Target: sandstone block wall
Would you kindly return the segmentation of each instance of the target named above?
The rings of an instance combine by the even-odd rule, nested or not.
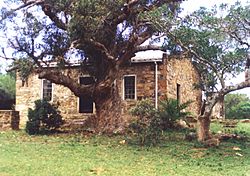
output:
[[[149,98],[154,99],[155,81],[155,74],[154,67],[155,69],[154,63],[135,63],[137,64],[132,64],[122,68],[120,71],[119,77],[117,80],[117,82],[119,90],[119,94],[120,96],[123,100],[123,108],[122,110],[124,114],[127,114],[130,108],[135,105],[137,101],[142,99],[145,98]],[[128,76],[126,75],[135,75],[136,79],[136,99],[134,100],[124,100],[123,97],[124,85],[123,80],[124,76]]]
[[[18,130],[19,128],[19,119],[20,121],[19,113],[18,111],[6,110],[0,110],[0,130],[10,130],[10,129],[14,130]]]
[[[20,123],[21,125],[25,125],[28,119],[27,114],[28,116],[28,109],[30,108],[34,108],[34,102],[37,100],[42,98],[42,80],[37,77],[39,76],[35,74],[31,74],[33,75],[30,75],[27,81],[23,87],[20,77],[17,76],[16,85],[16,110],[21,112],[20,113]],[[69,121],[81,118],[85,118],[90,115],[88,114],[83,114],[78,112],[78,106],[79,102],[78,97],[75,96],[69,89],[65,87],[60,85],[52,84],[52,98],[51,103],[53,103],[59,105],[59,109],[63,118],[64,119],[68,119],[68,122]],[[80,74],[81,76],[80,69],[76,67],[71,68],[73,69],[68,69],[64,70],[65,74],[75,79],[75,81],[78,81]]]
[[[212,111],[212,113],[211,117],[214,119],[223,119],[224,121],[225,117],[225,108],[224,99],[222,99],[218,101],[215,105]]]
[[[170,98],[177,99],[177,84],[181,85],[180,86],[180,103],[186,102],[190,100],[192,103],[187,110],[191,112],[195,116],[199,113],[201,104],[201,91],[195,88],[195,84],[198,84],[200,79],[197,71],[189,60],[181,57],[182,56],[169,57],[165,56],[162,63],[158,63],[158,96],[159,100]],[[123,100],[124,105],[123,109],[124,113],[128,113],[129,109],[136,104],[137,100],[139,100],[145,98],[149,98],[155,101],[155,62],[149,63],[135,63],[121,69],[120,76],[118,80],[117,80],[120,91],[120,96],[123,97],[123,75],[136,75],[136,85],[137,99],[135,100]]]
[[[167,68],[167,75],[166,79],[167,81],[166,85],[167,89],[167,97],[170,98],[177,98],[177,84],[181,85],[180,86],[180,103],[183,103],[188,101],[191,100],[192,102],[188,109],[190,111],[195,115],[199,114],[201,105],[201,101],[202,95],[201,90],[195,88],[195,85],[199,83],[200,78],[198,72],[189,60],[181,57],[182,56],[175,56],[177,57],[170,58],[166,58],[166,63],[165,67]]]
[[[41,92],[42,82],[38,77],[37,75],[30,75],[24,85],[23,84],[22,80],[18,77],[18,73],[17,75],[16,84],[16,105],[15,109],[20,112],[20,124],[25,124],[25,123],[28,119],[27,115],[28,113],[28,108],[33,108],[34,106],[34,101],[40,98],[41,96]]]
[[[192,99],[193,103],[191,105],[189,110],[193,112],[194,115],[198,114],[201,101],[201,91],[194,89],[194,84],[199,82],[199,77],[195,69],[189,60],[187,59],[175,57],[165,57],[163,59],[163,63],[158,63],[158,95],[160,100],[165,97],[170,98],[176,98],[177,84],[180,84],[180,97],[181,103]],[[119,96],[123,99],[123,79],[125,75],[136,75],[136,99],[134,100],[122,100],[122,111],[125,117],[128,115],[128,110],[135,105],[138,100],[145,98],[149,98],[155,101],[155,63],[151,62],[152,63],[132,63],[120,69],[119,75],[116,81],[117,86],[119,90]],[[16,87],[17,87],[16,98],[16,110],[20,111],[21,124],[24,124],[27,120],[28,108],[34,108],[34,101],[41,98],[42,91],[42,80],[38,79],[38,76],[33,74],[29,78],[27,83],[23,87],[20,78],[17,78]],[[52,103],[59,104],[59,109],[64,119],[68,119],[70,122],[78,119],[84,119],[92,114],[85,114],[79,113],[79,98],[74,95],[68,88],[58,85],[53,84]],[[78,67],[64,70],[64,73],[78,81],[80,76],[84,75]]]

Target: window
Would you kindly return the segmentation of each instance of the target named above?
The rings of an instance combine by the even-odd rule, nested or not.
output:
[[[51,101],[52,99],[52,82],[48,80],[44,79],[43,81],[42,79],[42,99],[47,99],[45,100]]]
[[[176,94],[177,98],[176,96],[178,103],[179,105],[180,103],[181,95],[180,90],[181,92],[180,88],[181,88],[180,84],[177,84]]]
[[[93,99],[91,95],[87,96],[83,96],[79,97],[79,113],[93,113]],[[94,81],[93,77],[85,76],[87,77],[80,77],[80,84],[85,85],[93,84],[94,82]]]
[[[135,76],[124,76],[124,99],[136,99],[136,90],[135,83],[136,81]]]

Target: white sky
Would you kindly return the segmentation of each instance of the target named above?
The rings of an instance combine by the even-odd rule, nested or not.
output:
[[[188,1],[184,1],[181,6],[184,8],[187,13],[189,13],[195,10],[199,9],[199,7],[204,7],[209,8],[215,5],[219,5],[223,3],[228,3],[226,4],[232,5],[236,2],[238,1],[236,0],[186,0]],[[237,0],[240,2],[244,5],[244,4],[249,1],[247,0]]]
[[[209,8],[215,5],[219,5],[222,3],[226,3],[231,5],[238,1],[236,0],[187,0],[183,2],[181,6],[184,8],[184,13],[188,14],[195,10],[199,9],[201,6],[204,7]],[[229,80],[229,84],[231,82],[235,84],[236,83],[238,83],[244,81],[244,73],[242,73],[236,78]],[[247,94],[250,98],[250,88],[246,88],[236,92],[243,93]],[[237,0],[240,1],[243,5],[245,4],[250,1],[250,0]],[[2,0],[0,0],[0,9],[3,5],[3,4]],[[3,40],[0,34],[0,41],[2,44]],[[1,66],[4,61],[0,59]],[[6,65],[4,64],[2,69],[5,69]],[[1,68],[0,70],[1,72]]]

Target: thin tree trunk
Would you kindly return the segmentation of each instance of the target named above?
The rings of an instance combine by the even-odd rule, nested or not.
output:
[[[197,128],[197,137],[198,141],[203,142],[208,139],[211,138],[210,133],[210,124],[211,120],[210,118],[213,106],[211,103],[204,101],[203,102],[201,107],[201,111],[199,117],[198,115]]]
[[[201,116],[198,118],[198,122],[197,133],[198,141],[203,142],[206,140],[211,138],[210,131],[210,116]]]

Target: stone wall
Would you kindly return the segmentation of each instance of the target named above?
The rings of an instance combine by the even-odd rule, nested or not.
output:
[[[214,119],[220,119],[224,120],[225,118],[225,108],[224,99],[222,99],[218,101],[213,108],[211,117]]]
[[[130,108],[136,104],[137,100],[140,100],[144,98],[149,98],[154,99],[155,81],[155,73],[154,69],[155,67],[154,63],[135,63],[122,68],[121,69],[119,73],[119,77],[117,80],[118,87],[119,89],[120,97],[122,97],[123,103],[123,114],[127,114]],[[134,100],[124,100],[123,97],[123,77],[129,75],[135,75],[136,77],[136,99]]]
[[[165,97],[170,98],[176,98],[177,84],[180,84],[180,97],[181,103],[192,99],[193,103],[191,105],[189,110],[193,112],[194,115],[198,114],[201,101],[201,91],[194,89],[194,84],[199,82],[199,78],[195,69],[192,65],[189,60],[183,58],[171,57],[164,56],[163,63],[158,63],[158,95],[160,100]],[[128,110],[136,104],[137,100],[145,98],[149,98],[155,101],[155,62],[149,63],[131,63],[120,69],[116,83],[119,90],[119,96],[123,99],[123,79],[125,75],[136,75],[136,99],[134,100],[122,100],[122,111],[124,116],[128,116]],[[33,74],[29,78],[26,85],[22,86],[22,81],[18,77],[16,84],[17,89],[16,96],[16,110],[20,111],[21,124],[24,124],[27,119],[28,108],[33,108],[34,104],[34,101],[41,98],[42,80],[38,79],[38,76]],[[79,100],[68,88],[58,85],[53,84],[53,94],[52,103],[59,104],[59,109],[64,119],[72,120],[73,121],[79,119],[83,119],[93,114],[83,114],[78,112]],[[77,82],[80,75],[83,75],[78,67],[73,67],[75,68],[63,70],[68,76],[74,78]]]
[[[195,116],[199,113],[201,104],[201,91],[195,88],[195,84],[198,84],[200,79],[196,69],[193,66],[191,62],[187,59],[183,58],[179,56],[171,57],[164,56],[163,63],[158,63],[158,97],[161,101],[161,99],[170,98],[177,99],[177,84],[181,85],[180,86],[180,104],[189,101],[193,101],[187,110],[189,111]],[[117,82],[120,90],[120,95],[122,98],[123,92],[123,75],[136,75],[136,84],[137,100],[123,100],[124,106],[124,113],[127,113],[130,108],[135,105],[138,100],[145,98],[149,98],[155,101],[155,62],[149,63],[135,63],[121,69],[119,78]]]
[[[10,130],[10,129],[14,130],[18,130],[19,128],[19,122],[20,118],[19,117],[19,113],[18,111],[6,110],[0,110],[0,130]]]
[[[177,98],[177,83],[180,87],[180,103],[183,103],[188,101],[192,101],[192,103],[189,107],[188,110],[192,112],[195,115],[199,114],[201,105],[201,99],[202,97],[201,90],[195,88],[195,85],[199,83],[200,78],[198,72],[189,60],[181,57],[182,56],[177,56],[170,58],[166,58],[167,76],[166,78],[167,82],[167,97],[170,98]]]
[[[26,124],[24,123],[28,120],[27,116],[28,112],[28,108],[33,108],[34,104],[34,101],[40,98],[41,96],[41,89],[42,83],[40,79],[39,80],[37,75],[30,75],[26,82],[23,84],[22,80],[19,77],[17,73],[16,86],[16,105],[15,109],[20,112],[20,124]]]
[[[16,86],[16,110],[20,111],[20,125],[24,125],[28,119],[27,114],[28,116],[28,109],[30,108],[34,108],[34,101],[35,101],[42,98],[42,80],[37,77],[39,76],[35,74],[31,74],[33,75],[30,75],[27,81],[23,86],[23,84],[20,78],[17,75]],[[59,109],[63,118],[64,119],[74,120],[76,119],[85,118],[90,114],[83,114],[78,112],[78,97],[77,97],[66,87],[60,85],[54,84],[52,84],[52,98],[51,103],[59,105]],[[71,68],[73,69],[68,69],[64,70],[65,74],[75,79],[77,82],[80,74],[80,72],[79,68],[75,67]]]

